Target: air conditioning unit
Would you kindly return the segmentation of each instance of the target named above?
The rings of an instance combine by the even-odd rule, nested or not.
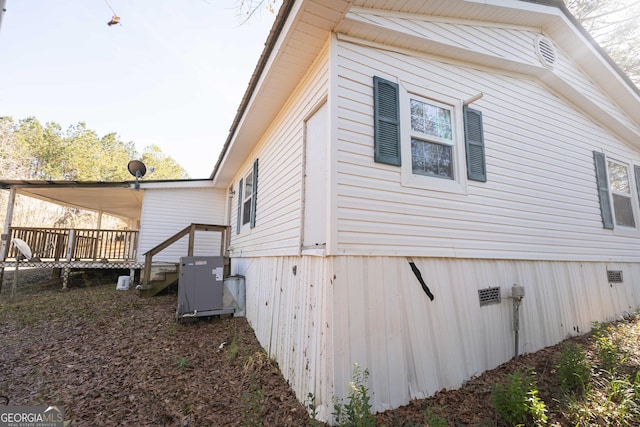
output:
[[[206,316],[234,313],[235,309],[231,307],[225,307],[223,303],[224,283],[224,256],[192,256],[180,258],[180,265],[178,287],[178,306],[176,316],[178,320],[184,318]]]

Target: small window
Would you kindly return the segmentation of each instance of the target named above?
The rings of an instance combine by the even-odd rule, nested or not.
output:
[[[607,161],[610,188],[616,225],[631,227],[635,227],[635,223],[632,205],[632,198],[628,167],[621,163],[610,160]]]
[[[245,181],[243,193],[244,195],[243,205],[242,224],[248,224],[251,219],[252,202],[253,188],[253,172],[251,171],[245,176],[244,183]]]
[[[460,193],[466,193],[467,179],[480,182],[487,182],[484,135],[481,112],[464,105],[460,99],[448,98],[437,94],[437,100],[430,98],[424,87],[406,81],[402,82],[390,81],[374,75],[373,82],[374,155],[375,162],[401,167],[402,185],[415,188]]]
[[[253,167],[240,179],[238,186],[237,211],[237,219],[236,232],[237,234],[241,233],[244,225],[249,224],[250,229],[256,227],[256,218],[258,191],[258,159],[256,158],[253,163]]]

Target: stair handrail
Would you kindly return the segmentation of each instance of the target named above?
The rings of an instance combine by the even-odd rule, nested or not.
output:
[[[179,231],[164,241],[144,253],[145,258],[143,282],[143,287],[147,287],[150,281],[152,261],[152,257],[187,235],[189,235],[189,240],[187,256],[193,256],[195,237],[195,231],[218,231],[222,233],[220,253],[223,256],[228,256],[227,249],[229,246],[230,231],[230,226],[225,225],[203,224],[193,223]]]

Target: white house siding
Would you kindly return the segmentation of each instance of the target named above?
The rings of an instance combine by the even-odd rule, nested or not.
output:
[[[326,99],[328,88],[328,46],[323,51],[268,130],[233,181],[234,196],[232,200],[231,223],[232,234],[231,238],[232,256],[280,255],[298,255],[300,250],[302,198],[304,122]],[[242,226],[241,232],[237,235],[238,182],[250,171],[255,158],[259,159],[258,186],[256,217],[256,225],[253,229],[247,224]]]
[[[338,254],[369,255],[395,255],[548,260],[602,260],[639,261],[638,240],[640,233],[636,230],[610,232],[602,228],[592,154],[592,150],[603,150],[610,156],[629,163],[640,161],[638,153],[614,137],[573,105],[569,104],[531,77],[453,64],[420,54],[406,55],[341,41],[338,59],[338,190],[336,196],[338,231]],[[469,182],[465,193],[458,194],[401,186],[401,168],[377,163],[373,159],[373,112],[372,79],[376,75],[421,87],[427,97],[465,100],[483,91],[484,97],[472,105],[483,112],[488,183]]]
[[[225,190],[209,188],[179,188],[177,189],[145,189],[141,219],[138,259],[144,262],[144,253],[156,246],[186,227],[193,223],[221,225],[227,223],[225,214],[227,199]],[[220,233],[210,232],[196,232],[194,255],[220,255]],[[178,262],[181,257],[187,255],[188,243],[188,235],[154,257],[154,262]]]
[[[496,58],[496,62],[505,60],[528,67],[542,67],[534,47],[537,39],[542,34],[539,29],[514,26],[501,26],[501,24],[476,21],[464,22],[438,17],[421,17],[410,14],[378,11],[371,9],[357,9],[348,14],[348,18],[371,23],[415,38],[415,48],[420,49],[425,43],[442,45],[445,55],[448,48],[462,49],[474,54],[479,53]],[[553,73],[568,83],[581,94],[597,102],[601,108],[628,126],[634,126],[628,116],[617,107],[613,101],[584,74],[564,51],[554,44],[556,52],[555,62],[553,66]]]

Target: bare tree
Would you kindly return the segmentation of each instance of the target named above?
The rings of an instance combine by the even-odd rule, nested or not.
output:
[[[236,10],[238,11],[238,15],[241,21],[241,24],[244,24],[254,16],[254,14],[260,11],[267,11],[271,13],[275,13],[281,2],[281,0],[237,0],[236,5]]]
[[[620,67],[636,85],[640,85],[640,0],[566,0],[567,7],[576,18],[598,43]]]

